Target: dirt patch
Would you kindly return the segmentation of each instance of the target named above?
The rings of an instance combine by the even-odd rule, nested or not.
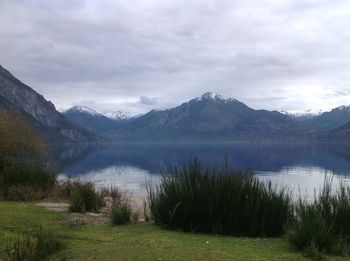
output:
[[[58,212],[67,212],[68,210],[69,204],[65,202],[39,202],[41,203],[37,203],[37,205],[45,208],[51,211]]]
[[[101,225],[105,224],[109,224],[109,217],[103,214],[99,213],[93,213],[87,212],[89,213],[66,213],[68,214],[65,220],[64,219],[64,223],[69,225],[76,226],[88,224]]]
[[[109,215],[111,211],[112,202],[111,198],[106,197],[105,199],[106,207],[102,208],[100,213],[93,213],[89,212],[85,213],[76,213],[68,212],[69,206],[68,202],[60,202],[46,201],[37,203],[36,205],[43,207],[51,211],[57,212],[61,212],[66,213],[66,217],[63,222],[63,223],[75,226],[87,224],[109,224]],[[137,213],[139,222],[144,222],[144,208],[143,204],[144,200],[143,198],[135,197],[130,198],[130,202],[132,209],[133,213]]]

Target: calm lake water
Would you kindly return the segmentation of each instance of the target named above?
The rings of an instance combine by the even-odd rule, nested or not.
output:
[[[350,180],[350,145],[332,144],[285,144],[247,143],[205,144],[183,144],[179,143],[165,144],[145,144],[123,144],[107,145],[101,148],[87,148],[75,147],[62,149],[55,154],[55,158],[60,178],[70,177],[74,179],[86,180],[95,182],[98,186],[115,185],[138,196],[146,196],[146,181],[150,181],[155,184],[159,182],[160,175],[170,168],[175,166],[179,167],[195,157],[199,159],[203,166],[209,166],[222,167],[226,159],[232,169],[248,169],[254,171],[255,175],[264,180],[270,180],[279,186],[286,185],[293,189],[297,193],[301,192],[312,197],[315,189],[317,190],[322,186],[326,172],[331,177],[336,185],[340,179],[347,184]]]

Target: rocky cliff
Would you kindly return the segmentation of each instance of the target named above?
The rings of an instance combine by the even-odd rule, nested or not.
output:
[[[61,113],[56,110],[54,105],[49,101],[48,101],[34,90],[17,79],[7,70],[0,65],[0,106],[3,110],[12,111],[20,114],[32,123],[32,125],[48,137],[51,142],[69,142],[90,143],[94,143],[98,140],[95,136],[82,127],[76,125],[64,117]]]

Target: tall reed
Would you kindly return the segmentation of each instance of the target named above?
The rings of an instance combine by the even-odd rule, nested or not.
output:
[[[175,169],[162,178],[160,185],[156,186],[148,185],[148,202],[152,218],[156,224],[172,229],[194,232],[198,232],[256,237],[260,236],[273,237],[282,235],[292,213],[290,193],[284,188],[278,189],[269,183],[264,183],[260,181],[249,172],[233,171],[225,167],[221,169],[205,168],[195,159],[181,169]]]
[[[308,202],[301,197],[296,204],[295,209],[295,218],[287,234],[290,243],[297,249],[309,253],[309,249],[313,249],[312,253],[331,254],[344,254],[349,252],[350,234],[350,188],[342,182],[335,192],[332,188],[332,180],[326,176],[323,188],[315,197],[313,202]]]

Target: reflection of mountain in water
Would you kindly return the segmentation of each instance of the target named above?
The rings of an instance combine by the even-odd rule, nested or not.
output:
[[[97,149],[97,145],[91,144],[65,144],[63,145],[54,145],[50,146],[47,155],[43,156],[42,161],[45,162],[46,167],[56,172],[59,172],[67,166],[71,165],[78,164],[91,153]]]
[[[181,166],[190,159],[196,157],[202,161],[205,165],[221,167],[226,157],[230,166],[236,169],[249,169],[257,171],[279,172],[283,167],[294,166],[316,166],[336,174],[350,174],[350,149],[338,144],[282,144],[244,143],[216,144],[188,144],[174,143],[172,144],[134,144],[112,145],[104,148],[100,148],[92,151],[88,150],[82,156],[77,158],[71,162],[66,160],[63,164],[64,166],[63,173],[73,176],[93,171],[101,170],[111,166],[132,166],[149,171],[151,173],[158,174],[161,170],[165,170],[169,167]],[[67,155],[76,155],[66,150]]]

